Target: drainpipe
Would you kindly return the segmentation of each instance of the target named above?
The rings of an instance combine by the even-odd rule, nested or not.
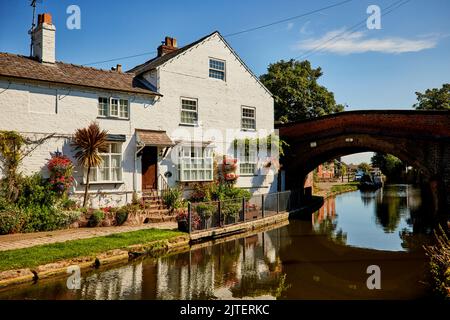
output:
[[[138,146],[138,148],[134,154],[134,164],[133,181],[133,186],[134,192],[137,192],[137,157],[138,159],[137,154],[141,151],[142,151],[145,146],[145,145],[143,146]]]

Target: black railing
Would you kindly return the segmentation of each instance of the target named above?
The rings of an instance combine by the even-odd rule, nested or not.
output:
[[[302,196],[302,191],[298,190],[256,195],[247,199],[243,198],[220,201],[203,202],[195,203],[188,203],[188,218],[189,232],[193,232],[223,227],[227,225],[241,223],[291,211],[300,208]]]
[[[159,195],[163,198],[164,198],[166,194],[170,191],[170,188],[168,183],[164,176],[161,174],[159,174],[158,177]]]

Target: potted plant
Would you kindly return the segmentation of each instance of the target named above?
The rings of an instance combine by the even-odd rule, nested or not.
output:
[[[241,209],[241,203],[238,201],[233,200],[229,201],[224,201],[222,204],[221,212],[222,212],[224,219],[224,224],[230,224],[235,223]]]
[[[197,212],[200,217],[202,222],[202,228],[207,229],[211,228],[212,220],[212,216],[215,210],[215,206],[213,204],[209,203],[198,203],[195,207],[196,212]]]
[[[184,232],[188,232],[188,214],[187,210],[181,209],[177,211],[176,218],[178,225],[178,230]]]

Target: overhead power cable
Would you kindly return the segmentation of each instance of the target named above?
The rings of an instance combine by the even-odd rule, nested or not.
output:
[[[266,24],[257,26],[237,32],[231,33],[224,35],[224,37],[231,37],[245,33],[251,32],[257,30],[275,25],[289,21],[297,19],[310,15],[339,6],[340,6],[354,0],[345,0],[317,9],[298,15],[279,20]],[[121,60],[123,60],[137,57],[147,55],[156,54],[156,50],[151,52],[147,52],[128,56],[113,58],[106,60],[91,62],[82,65],[86,66]]]

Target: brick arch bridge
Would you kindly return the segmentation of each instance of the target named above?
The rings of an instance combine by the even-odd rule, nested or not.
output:
[[[307,174],[323,162],[342,156],[354,153],[369,151],[385,152],[396,156],[405,162],[421,171],[424,181],[431,189],[436,207],[439,211],[450,209],[450,112],[444,111],[428,111],[378,110],[376,111],[356,111],[344,112],[307,120],[278,125],[280,137],[290,145],[282,161],[285,172],[286,188],[296,188],[303,187]]]

